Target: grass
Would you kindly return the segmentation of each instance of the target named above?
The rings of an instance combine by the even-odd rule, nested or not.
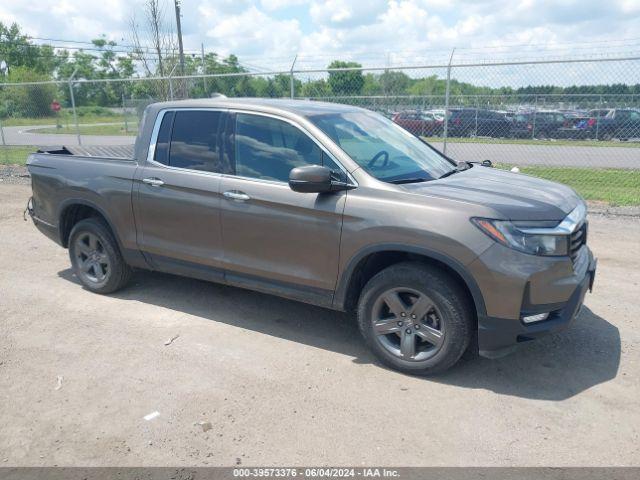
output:
[[[18,126],[56,125],[56,117],[50,117],[40,117],[36,118],[24,117],[11,117],[0,120],[3,127]],[[78,115],[78,123],[81,124],[107,123],[123,121],[123,116],[115,114],[88,114]],[[59,122],[64,126],[71,126],[75,123],[71,112],[62,112],[59,117]],[[127,116],[127,120],[132,123],[137,122],[137,116],[133,114]]]
[[[28,155],[36,151],[38,147],[32,146],[4,146],[0,145],[0,165],[25,165]]]
[[[450,137],[447,143],[463,143],[486,144],[500,144],[558,146],[577,146],[602,147],[640,148],[640,142],[618,141],[575,140],[561,139],[546,140],[532,139],[486,138],[464,137]],[[428,143],[443,143],[443,137],[423,137]]]
[[[116,123],[118,124],[102,125],[79,125],[79,131],[81,135],[110,135],[135,136],[137,132],[137,123],[128,123],[127,127],[129,132],[125,131],[125,123]],[[32,133],[55,134],[77,134],[76,129],[74,125],[71,124],[67,125],[62,125],[61,128],[50,127],[34,129]]]
[[[614,169],[598,169],[533,166],[519,166],[520,172],[525,174],[566,184],[574,189],[587,200],[604,202],[613,206],[633,206],[640,205],[640,170]],[[497,164],[496,168],[511,169],[513,165]]]

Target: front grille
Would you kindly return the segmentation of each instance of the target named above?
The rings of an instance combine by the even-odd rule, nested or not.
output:
[[[572,261],[576,262],[575,261],[582,246],[586,244],[587,240],[588,222],[585,220],[582,225],[573,232],[570,237],[570,246],[569,250]]]

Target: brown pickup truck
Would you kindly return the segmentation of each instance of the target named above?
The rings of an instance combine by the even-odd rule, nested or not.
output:
[[[91,291],[107,294],[125,286],[135,268],[168,272],[252,289],[334,309],[355,312],[364,340],[381,361],[404,372],[428,374],[448,369],[470,348],[488,357],[504,354],[517,344],[566,327],[574,319],[594,278],[596,263],[587,245],[586,203],[571,189],[559,184],[474,163],[456,163],[384,117],[361,108],[309,101],[219,98],[153,104],[147,108],[131,158],[97,156],[64,148],[32,154],[28,160],[33,192],[28,208],[37,228],[69,251],[72,267],[79,280]]]

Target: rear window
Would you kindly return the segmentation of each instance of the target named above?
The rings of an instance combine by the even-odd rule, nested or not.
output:
[[[214,111],[178,111],[175,115],[172,132],[169,156],[169,165],[174,167],[214,172],[221,172],[221,135],[220,131],[222,112]]]

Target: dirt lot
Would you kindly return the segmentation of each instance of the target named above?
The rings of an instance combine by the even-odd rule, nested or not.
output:
[[[596,288],[572,329],[522,347],[515,354],[499,360],[469,359],[438,379],[412,378],[378,366],[360,342],[354,323],[345,315],[238,289],[160,274],[137,273],[131,287],[113,296],[97,296],[82,289],[70,273],[67,252],[42,236],[21,214],[30,192],[27,185],[0,184],[0,457],[0,465],[145,465],[474,465],[640,465],[640,328],[640,219],[592,215],[590,242],[600,261]],[[197,422],[210,422],[212,428],[205,432]],[[149,421],[142,417],[156,411],[160,415]],[[178,335],[170,346],[165,341]]]

